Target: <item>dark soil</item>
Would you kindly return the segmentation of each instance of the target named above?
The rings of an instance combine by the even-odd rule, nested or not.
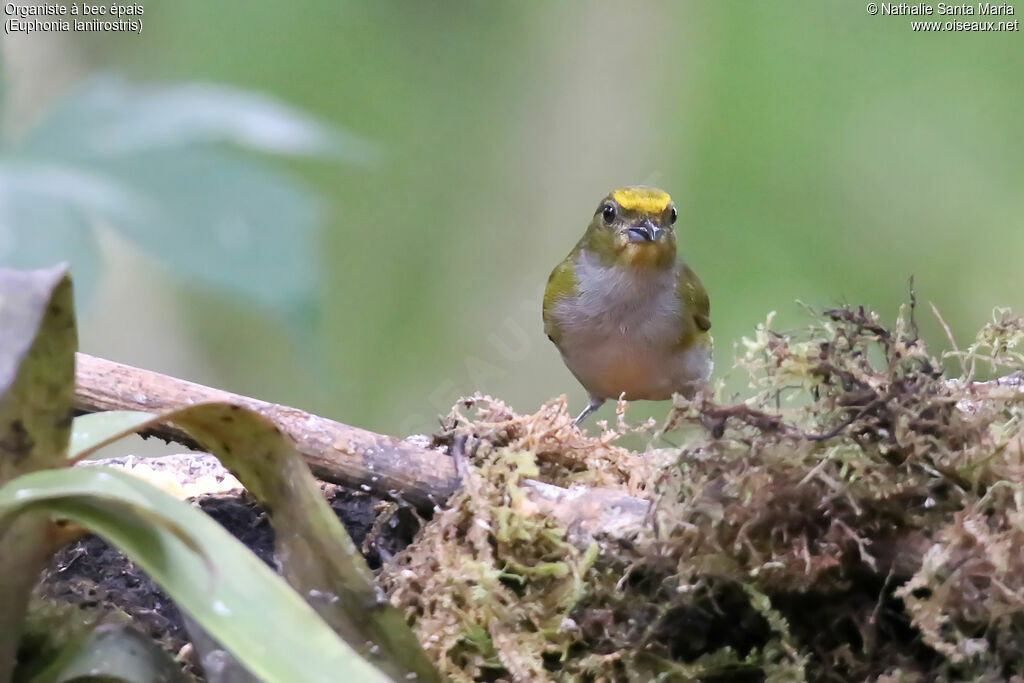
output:
[[[172,654],[178,653],[189,640],[180,615],[169,597],[120,552],[98,537],[89,536],[65,548],[56,555],[37,591],[41,597],[78,605],[84,609],[99,608],[102,612],[120,611],[129,615],[140,629],[162,644]],[[267,564],[273,566],[274,535],[268,519],[259,506],[241,492],[237,494],[219,494],[201,499],[198,503],[202,509],[242,542]],[[324,494],[357,546],[362,547],[374,523],[380,501],[366,494],[349,490],[330,484],[321,484]],[[381,556],[388,557],[407,545],[415,529],[413,517],[400,510],[376,536],[366,556],[371,568],[378,569]]]

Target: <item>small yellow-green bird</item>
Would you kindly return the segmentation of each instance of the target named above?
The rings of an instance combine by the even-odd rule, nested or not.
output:
[[[712,370],[709,297],[695,273],[683,262],[677,260],[675,230],[677,211],[669,195],[659,189],[639,186],[615,190],[602,200],[581,240],[550,275],[543,300],[544,331],[559,350],[567,367],[589,393],[589,404],[576,419],[576,425],[608,399],[666,400],[676,392],[690,397],[707,378]]]

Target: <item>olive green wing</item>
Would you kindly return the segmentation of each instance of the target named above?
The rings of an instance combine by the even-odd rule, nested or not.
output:
[[[549,277],[544,294],[542,312],[543,316],[545,333],[551,340],[557,344],[560,338],[559,326],[554,314],[554,309],[557,302],[565,298],[577,294],[577,284],[574,271],[575,252],[573,252],[554,269]]]
[[[681,262],[677,284],[677,295],[683,303],[683,315],[691,316],[692,320],[683,320],[684,337],[688,336],[688,333],[705,333],[711,328],[710,313],[710,304],[708,295],[697,275],[685,264]]]

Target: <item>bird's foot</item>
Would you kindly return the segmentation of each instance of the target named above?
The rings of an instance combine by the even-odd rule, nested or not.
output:
[[[591,413],[597,410],[604,403],[605,399],[590,396],[588,405],[575,419],[573,423],[578,429],[583,420]]]

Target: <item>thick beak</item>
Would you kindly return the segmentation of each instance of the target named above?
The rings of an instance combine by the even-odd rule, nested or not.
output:
[[[652,223],[649,219],[644,219],[640,224],[629,227],[627,231],[630,242],[654,242],[659,238],[663,231]]]

